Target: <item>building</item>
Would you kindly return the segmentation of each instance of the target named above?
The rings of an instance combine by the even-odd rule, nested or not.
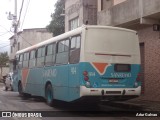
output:
[[[46,29],[47,28],[36,28],[34,29],[24,29],[23,31],[19,32],[18,31],[17,37],[18,39],[16,43],[15,42],[15,38],[13,35],[10,39],[10,47],[11,45],[10,51],[11,49],[9,58],[10,60],[10,71],[14,70],[13,69],[13,61],[15,57],[16,52],[19,50],[26,48],[30,46],[38,43],[53,37],[51,32],[50,34]]]
[[[140,41],[141,59],[142,66],[141,73],[141,78],[143,83],[143,87],[142,89],[144,92],[144,94],[140,99],[155,101],[159,101],[160,99],[160,68],[159,70],[160,64],[160,47],[159,49],[160,43],[160,36],[159,32],[153,31],[153,24],[160,24],[160,1],[158,0],[98,0],[98,5],[97,24],[100,25],[105,25],[122,27],[132,29],[138,31]]]
[[[160,64],[160,32],[156,31],[153,30],[153,25],[156,24],[160,24],[160,0],[96,0],[96,2],[91,0],[66,0],[65,14],[65,29],[66,31],[71,30],[71,29],[86,23],[87,20],[89,25],[90,24],[94,24],[110,26],[114,26],[132,29],[137,31],[139,35],[141,55],[141,61],[142,65],[141,70],[142,92],[144,92],[144,95],[143,95],[138,99],[156,101],[160,101],[160,68],[159,70]],[[91,17],[93,12],[87,11],[88,6],[92,5],[91,6],[96,9],[98,14],[94,14],[93,18]],[[89,20],[94,20],[92,21]]]
[[[97,24],[97,0],[65,0],[65,32],[69,31],[83,25],[84,24],[88,24],[92,25]]]

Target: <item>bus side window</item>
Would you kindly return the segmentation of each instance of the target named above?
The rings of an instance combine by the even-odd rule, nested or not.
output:
[[[25,52],[27,53],[24,53],[23,66],[23,68],[28,68],[29,62],[29,52]]]
[[[51,44],[47,46],[46,49],[46,54],[45,65],[53,65],[55,62],[55,52],[56,44]]]
[[[57,51],[58,49],[56,59],[56,64],[68,64],[68,60],[69,56],[68,58],[69,50],[69,40],[67,40],[69,39],[58,42],[58,44],[57,48],[58,46]]]
[[[30,53],[29,68],[31,68],[35,67],[36,63],[36,54],[35,50],[32,50]]]
[[[44,47],[38,48],[37,55],[37,67],[41,67],[44,66],[44,62],[45,54],[45,45]]]
[[[72,37],[71,41],[70,52],[70,64],[74,64],[79,63],[80,57],[80,45],[81,41],[80,38],[81,40],[80,36],[75,36],[77,37]]]
[[[22,68],[23,58],[23,54],[20,54],[19,59],[19,61],[18,66],[20,70]]]

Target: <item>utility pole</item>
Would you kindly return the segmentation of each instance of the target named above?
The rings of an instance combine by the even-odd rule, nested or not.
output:
[[[12,26],[14,29],[14,47],[17,42],[17,37],[18,27],[17,14],[17,0],[15,0],[15,9],[14,14],[10,14],[12,13],[10,12],[9,11],[8,20],[12,20]]]
[[[18,28],[17,15],[17,0],[15,0],[15,10],[13,22],[14,32],[14,44],[18,43],[17,42],[17,36]]]

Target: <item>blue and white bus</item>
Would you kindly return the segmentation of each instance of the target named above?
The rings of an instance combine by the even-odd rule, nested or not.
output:
[[[130,30],[122,28],[113,27],[105,26],[83,26],[76,29],[32,46],[25,49],[21,50],[16,53],[16,57],[18,62],[17,66],[17,81],[15,85],[17,89],[21,95],[27,94],[45,97],[49,105],[53,104],[53,100],[59,100],[69,102],[90,99],[90,102],[95,101],[100,101],[100,98],[111,100],[123,100],[134,98],[140,96],[141,92],[141,82],[139,78],[140,68],[140,55],[139,42],[137,32]]]

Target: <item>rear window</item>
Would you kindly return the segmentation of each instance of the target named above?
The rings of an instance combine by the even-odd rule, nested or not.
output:
[[[131,70],[131,65],[129,64],[116,64],[114,68],[116,72],[130,72]]]

